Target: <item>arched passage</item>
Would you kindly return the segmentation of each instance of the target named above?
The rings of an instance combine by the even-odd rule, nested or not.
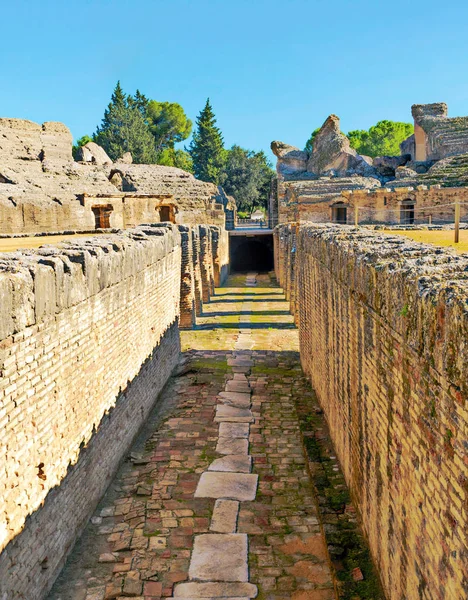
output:
[[[230,263],[231,271],[240,272],[246,272],[250,271],[263,272],[271,271],[273,268],[273,241],[271,235],[259,235],[257,236],[232,236],[230,239]]]

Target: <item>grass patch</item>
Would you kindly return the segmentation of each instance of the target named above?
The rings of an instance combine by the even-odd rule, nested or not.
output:
[[[460,230],[460,240],[458,244],[455,244],[454,239],[454,230],[383,230],[382,233],[407,237],[415,241],[441,247],[450,247],[454,249],[459,253],[468,253],[468,230]]]

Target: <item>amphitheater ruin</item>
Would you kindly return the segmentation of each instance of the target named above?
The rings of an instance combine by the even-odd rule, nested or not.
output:
[[[468,118],[449,118],[444,103],[412,106],[416,133],[402,144],[400,157],[359,157],[331,114],[316,137],[311,155],[279,141],[271,144],[278,161],[270,199],[268,228],[239,226],[234,200],[221,189],[176,168],[134,164],[127,154],[115,163],[94,142],[82,147],[78,162],[72,159],[72,135],[63,124],[0,118],[0,260],[0,600],[222,599],[297,600],[462,600],[468,597],[468,257],[451,249],[418,243],[386,233],[385,226],[441,228],[453,219],[455,207],[462,227],[468,216]]]

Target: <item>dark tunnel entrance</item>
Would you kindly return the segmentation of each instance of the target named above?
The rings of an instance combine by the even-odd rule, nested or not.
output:
[[[247,272],[251,271],[260,272],[267,272],[273,270],[274,263],[273,252],[273,238],[271,234],[263,235],[256,235],[240,235],[230,236],[230,266],[231,272]]]

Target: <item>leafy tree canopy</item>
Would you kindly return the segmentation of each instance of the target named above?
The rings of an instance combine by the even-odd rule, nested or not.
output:
[[[394,156],[400,154],[400,144],[415,131],[412,124],[408,123],[382,120],[368,130],[355,130],[348,133],[351,145],[359,154],[373,157],[380,156]]]
[[[151,100],[147,103],[146,114],[146,118],[151,132],[154,138],[156,151],[160,152],[167,148],[173,148],[175,143],[181,142],[185,140],[190,136],[192,129],[192,122],[187,117],[181,105],[177,103],[163,102],[158,102],[155,100]]]
[[[360,154],[372,157],[381,156],[395,156],[400,154],[400,144],[415,131],[412,124],[387,120],[382,120],[368,130],[356,130],[350,131],[347,135],[350,141],[350,145]],[[313,148],[313,141],[319,130],[319,128],[313,131],[305,146],[305,150],[310,154]]]
[[[182,169],[191,173],[193,173],[193,163],[192,159],[190,155],[187,151],[179,149],[165,148],[158,156],[158,164],[163,165],[176,167]]]
[[[191,142],[188,151],[192,159],[195,176],[204,181],[211,182],[219,185],[221,182],[223,170],[226,160],[226,152],[224,148],[223,138],[220,130],[216,125],[216,119],[208,98],[205,106],[198,116],[196,122],[196,128]]]
[[[156,162],[156,155],[154,139],[145,120],[140,107],[135,99],[125,94],[118,82],[111,97],[111,101],[106,110],[100,127],[98,127],[94,136],[94,141],[102,146],[112,160],[116,160],[126,152],[131,152],[134,162],[150,164]]]
[[[267,207],[271,181],[274,175],[270,162],[264,152],[254,152],[243,148],[235,144],[231,149],[227,151],[227,157],[222,176],[222,184],[227,194],[234,196],[239,210],[246,212],[251,212],[256,207]]]

